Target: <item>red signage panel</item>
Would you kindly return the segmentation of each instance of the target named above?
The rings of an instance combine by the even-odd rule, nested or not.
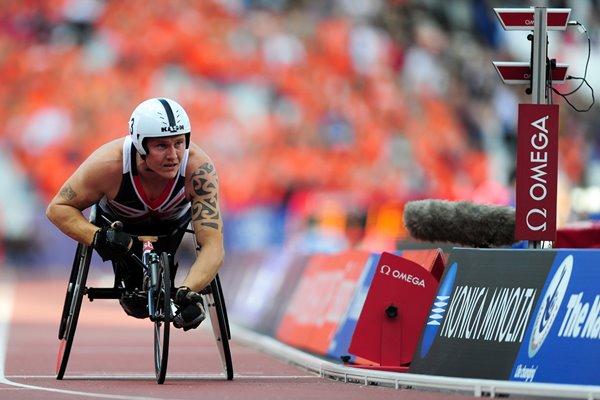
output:
[[[317,354],[326,355],[332,340],[351,300],[363,268],[369,256],[370,252],[350,249],[343,252],[332,254],[314,254],[309,260],[302,277],[286,309],[276,333],[277,339],[298,348],[309,350]]]
[[[493,8],[500,22],[505,30],[534,30],[534,7],[529,8]],[[571,9],[569,8],[547,8],[547,30],[565,30],[569,20]]]
[[[528,84],[531,79],[531,68],[529,62],[506,62],[494,61],[493,63],[504,84]],[[568,68],[568,64],[557,64],[555,68],[552,68],[552,84],[562,84],[565,82]]]
[[[556,241],[556,233],[557,189],[559,106],[543,104],[519,104],[518,116],[517,172],[516,191],[516,215],[515,238],[519,240],[544,241]]]
[[[352,354],[379,364],[383,367],[398,367],[410,363],[437,289],[438,281],[431,272],[417,263],[391,253],[384,252],[381,256],[361,312],[348,350]]]

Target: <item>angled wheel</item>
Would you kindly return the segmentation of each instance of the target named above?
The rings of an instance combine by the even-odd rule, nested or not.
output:
[[[217,275],[210,285],[210,293],[206,294],[206,301],[212,327],[223,369],[226,376],[227,380],[232,380],[234,375],[233,370],[233,366],[229,343],[230,337],[229,324],[226,311],[224,299],[221,288],[219,279]]]
[[[171,316],[171,289],[170,266],[170,259],[168,253],[164,252],[160,256],[157,280],[157,285],[150,288],[154,305],[154,348],[155,370],[157,383],[163,384],[166,376],[168,360],[169,343],[169,339]],[[157,270],[152,268],[150,270]]]
[[[58,337],[60,341],[58,356],[56,367],[56,378],[60,380],[63,378],[67,365],[76,329],[83,297],[85,293],[85,286],[88,274],[92,253],[92,248],[79,243],[76,252],[67,289],[66,295],[61,318]]]

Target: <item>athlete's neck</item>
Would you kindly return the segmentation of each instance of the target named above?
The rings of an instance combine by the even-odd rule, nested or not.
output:
[[[142,159],[140,155],[136,153],[136,163],[139,180],[146,194],[152,199],[159,197],[167,186],[172,180],[172,178],[162,176],[153,170],[147,165],[146,161]]]

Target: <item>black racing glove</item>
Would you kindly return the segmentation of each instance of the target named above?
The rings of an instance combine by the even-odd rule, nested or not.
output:
[[[183,328],[184,331],[197,328],[205,318],[205,311],[202,296],[198,293],[193,291],[187,287],[183,286],[179,287],[175,295],[174,302],[178,309],[173,319],[173,325],[177,328]]]
[[[130,235],[121,231],[123,224],[118,221],[110,225],[102,228],[95,233],[92,245],[104,262],[106,261],[127,253],[131,248],[133,244],[133,240]]]

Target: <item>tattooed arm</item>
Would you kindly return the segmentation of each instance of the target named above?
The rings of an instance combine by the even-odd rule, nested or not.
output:
[[[208,158],[204,155],[201,162],[196,164],[190,177],[188,188],[191,194],[192,212],[192,224],[195,232],[196,240],[200,249],[197,253],[197,257],[182,285],[186,286],[195,291],[199,291],[208,286],[217,273],[222,264],[224,256],[223,237],[223,226],[218,201],[218,178],[215,168]]]
[[[94,234],[99,228],[89,223],[82,212],[95,203],[105,194],[114,189],[110,188],[115,182],[119,182],[122,169],[122,154],[121,150],[122,140],[118,140],[109,143],[96,151],[86,160],[81,165],[65,183],[49,204],[46,211],[47,217],[65,234],[75,240],[87,245],[91,245]]]

